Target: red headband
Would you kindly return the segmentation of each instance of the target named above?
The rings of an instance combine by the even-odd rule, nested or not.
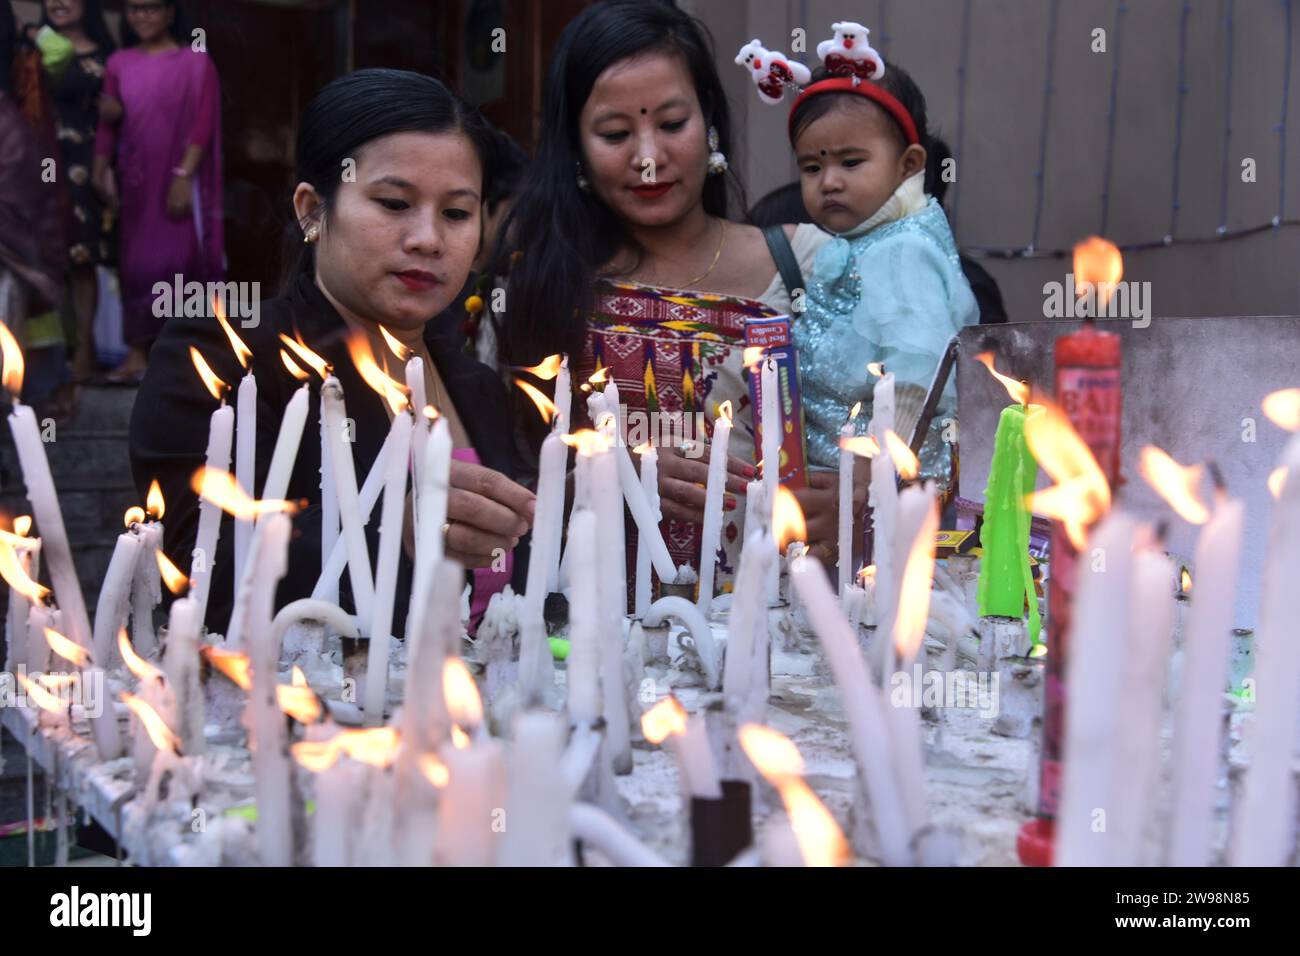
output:
[[[789,133],[793,139],[793,119],[800,105],[810,98],[821,94],[835,92],[851,92],[871,99],[887,111],[901,126],[909,144],[920,144],[915,122],[909,112],[897,98],[876,84],[849,76],[825,79],[808,86],[796,99],[792,108],[788,128]]]

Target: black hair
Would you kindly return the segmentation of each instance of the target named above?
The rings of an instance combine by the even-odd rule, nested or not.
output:
[[[581,190],[576,182],[581,158],[578,120],[598,77],[614,63],[659,50],[680,55],[686,63],[706,122],[717,131],[719,151],[731,155],[732,123],[708,30],[694,18],[666,3],[649,3],[638,0],[608,0],[587,7],[567,26],[554,49],[544,88],[540,139],[523,188],[501,231],[496,258],[498,274],[512,248],[521,253],[509,267],[509,294],[501,357],[508,364],[529,364],[543,356],[565,351],[576,359],[583,346],[593,276],[621,250],[637,248],[624,223],[592,193]],[[703,208],[710,216],[726,215],[729,181],[743,201],[743,193],[733,173],[707,176],[703,191]]]
[[[775,225],[810,223],[814,221],[808,212],[803,202],[801,184],[791,183],[776,188],[757,201],[748,213],[748,221],[759,228]]]
[[[490,131],[492,149],[484,174],[483,200],[489,213],[493,213],[500,202],[510,199],[516,195],[527,171],[529,163],[528,155],[510,135],[493,127]]]
[[[924,190],[926,194],[934,197],[942,207],[949,184],[942,176],[943,163],[953,155],[946,141],[936,136],[931,136],[929,143],[925,173],[925,185]]]
[[[115,50],[117,46],[108,28],[104,18],[102,0],[83,0],[84,5],[81,26],[83,31],[95,44],[99,55],[106,57]],[[53,27],[48,15],[47,8],[48,0],[41,0],[42,12],[40,25]]]
[[[168,31],[173,40],[180,46],[190,45],[192,38],[190,22],[183,8],[177,0],[160,0],[164,5],[172,10],[173,14],[172,22]],[[126,13],[125,2],[121,24],[122,45],[125,49],[139,45],[140,38],[130,26]]]
[[[891,63],[887,67],[883,76],[872,82],[898,100],[911,116],[916,127],[920,145],[928,150],[929,144],[926,101],[922,92],[910,75],[902,67]],[[825,93],[813,96],[806,100],[792,113],[789,125],[791,145],[795,143],[805,130],[816,120],[827,114],[847,97],[875,106],[891,118],[893,128],[898,130],[901,148],[906,148],[908,141],[902,126],[888,111],[864,97],[846,91]],[[833,78],[823,67],[814,72],[812,82]]]
[[[10,3],[2,3],[0,7],[0,91],[11,95],[13,84],[13,59],[17,49],[19,38],[15,17]]]
[[[492,154],[492,131],[480,114],[438,80],[423,74],[402,70],[374,68],[357,71],[329,82],[311,101],[301,117],[297,141],[295,183],[310,183],[322,201],[309,217],[314,223],[325,217],[342,181],[345,160],[356,158],[359,151],[376,139],[401,132],[461,133],[469,139],[484,171]],[[302,242],[306,223],[290,222],[286,242],[283,283],[287,289],[301,272],[314,273],[314,246]]]

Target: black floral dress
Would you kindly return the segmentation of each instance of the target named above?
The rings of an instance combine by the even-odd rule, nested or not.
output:
[[[61,178],[67,187],[72,218],[69,235],[69,261],[74,266],[97,265],[109,259],[111,226],[103,206],[92,185],[95,131],[98,123],[98,101],[105,73],[105,55],[97,50],[77,55],[57,79],[52,77],[50,83],[57,121],[57,134],[62,154]]]

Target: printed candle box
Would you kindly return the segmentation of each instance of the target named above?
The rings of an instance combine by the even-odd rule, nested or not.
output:
[[[778,316],[770,318],[757,318],[746,320],[745,343],[747,348],[762,347],[776,361],[781,394],[780,405],[783,434],[779,478],[781,484],[791,488],[806,487],[807,456],[804,417],[800,394],[797,350],[792,341],[790,316]],[[762,422],[761,375],[756,368],[749,371],[749,391],[755,429],[754,439],[756,460],[762,457],[762,430],[766,423]]]

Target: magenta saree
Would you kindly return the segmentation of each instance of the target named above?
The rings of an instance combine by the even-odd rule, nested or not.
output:
[[[123,103],[124,115],[117,127],[100,122],[96,142],[96,154],[114,159],[121,202],[120,227],[120,271],[125,341],[143,347],[159,333],[166,317],[154,316],[154,284],[160,282],[173,283],[179,273],[183,282],[220,281],[223,275],[223,253],[220,100],[217,72],[209,56],[185,47],[152,55],[137,49],[121,49],[107,60],[104,92]],[[167,197],[174,170],[191,144],[203,147],[203,160],[193,181],[193,213],[183,219],[174,219],[167,213]]]

